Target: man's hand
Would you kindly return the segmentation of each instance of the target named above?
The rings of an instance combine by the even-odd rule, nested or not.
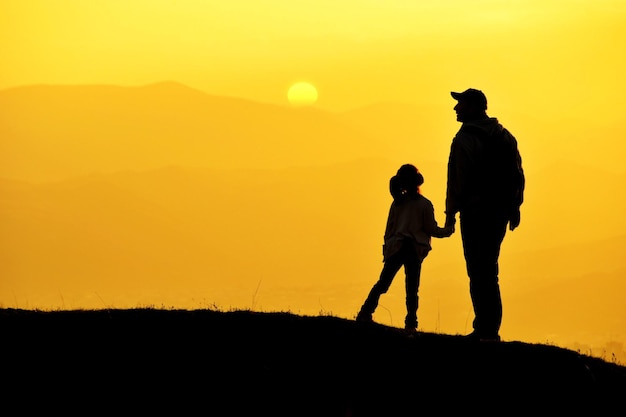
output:
[[[448,214],[447,213],[445,222],[444,227],[454,227],[454,226],[456,223],[456,219],[454,214]]]
[[[519,226],[521,218],[520,210],[518,209],[512,213],[509,220],[509,228],[512,232],[514,230]]]

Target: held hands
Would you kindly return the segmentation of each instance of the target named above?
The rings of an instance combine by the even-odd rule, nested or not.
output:
[[[446,226],[442,229],[444,229],[444,237],[450,237],[455,231],[455,226],[453,225],[449,225],[451,226]]]
[[[445,231],[445,236],[448,237],[452,235],[455,231],[455,226],[456,220],[454,215],[447,214],[444,227]]]
[[[512,231],[516,229],[519,225],[521,220],[521,216],[519,208],[511,213],[509,220],[509,229]],[[456,219],[454,215],[447,215],[445,223],[444,228],[447,229],[446,233],[449,232],[448,236],[452,235],[455,231]]]

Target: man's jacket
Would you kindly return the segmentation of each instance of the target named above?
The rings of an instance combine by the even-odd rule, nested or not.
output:
[[[490,213],[502,213],[508,217],[519,209],[523,201],[525,181],[521,158],[515,137],[494,118],[488,118],[464,123],[452,141],[448,164],[448,179],[446,197],[446,215],[452,215],[458,212],[486,211]]]

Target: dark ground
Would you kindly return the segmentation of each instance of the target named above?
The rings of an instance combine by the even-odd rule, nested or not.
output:
[[[3,410],[17,410],[16,415],[117,415],[306,416],[400,416],[468,414],[489,415],[626,415],[626,367],[562,348],[513,341],[497,343],[465,341],[461,336],[421,333],[412,339],[396,328],[375,324],[364,324],[331,316],[309,317],[286,313],[230,312],[145,309],[49,312],[1,309],[0,316],[2,374],[4,382],[1,401]]]

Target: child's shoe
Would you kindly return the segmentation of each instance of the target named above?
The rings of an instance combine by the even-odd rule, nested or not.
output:
[[[407,325],[404,330],[406,334],[410,337],[413,337],[417,335],[417,328],[412,326]]]
[[[358,322],[367,323],[373,323],[373,319],[371,314],[367,314],[360,312],[359,312],[356,317],[356,321]]]

